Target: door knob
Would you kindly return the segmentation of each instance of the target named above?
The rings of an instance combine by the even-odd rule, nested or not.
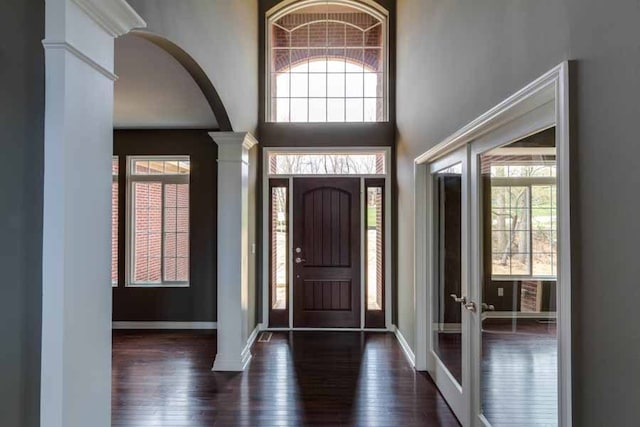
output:
[[[299,257],[296,257],[295,260],[296,263],[299,264],[307,261],[305,260],[307,259],[303,259]]]
[[[474,302],[469,302],[465,304],[464,303],[464,307],[468,310],[472,312],[475,312],[476,310],[476,303]]]
[[[482,307],[483,311],[495,311],[495,306],[491,304],[483,303],[482,302]]]
[[[450,294],[450,297],[454,299],[455,302],[463,304],[466,304],[466,300],[467,301],[465,296],[459,297],[455,294]]]

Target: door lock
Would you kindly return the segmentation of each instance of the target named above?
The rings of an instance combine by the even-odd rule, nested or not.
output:
[[[299,264],[307,261],[305,260],[307,259],[303,259],[299,257],[296,257],[295,260],[296,263]]]

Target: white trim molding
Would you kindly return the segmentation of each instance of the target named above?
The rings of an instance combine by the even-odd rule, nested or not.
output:
[[[393,332],[399,343],[402,350],[410,364],[412,368],[415,368],[416,359],[415,355],[410,346],[401,332],[397,327],[398,326],[393,325]]]
[[[45,8],[45,81],[44,184],[42,237],[42,326],[40,406],[40,424],[44,427],[83,427],[89,425],[111,425],[111,364],[112,292],[110,286],[105,286],[110,276],[111,197],[113,133],[114,37],[146,24],[124,0],[47,0]],[[82,165],[75,168],[64,167],[71,164]],[[91,202],[87,203],[87,194],[91,194]]]
[[[120,321],[112,321],[112,329],[117,330],[133,330],[137,329],[144,330],[213,330],[217,329],[217,322],[197,321]]]
[[[269,178],[289,179],[289,192],[293,195],[293,179],[300,177],[339,178],[340,177],[357,178],[361,179],[361,191],[363,191],[364,181],[369,178],[385,179],[384,194],[384,242],[384,269],[385,283],[384,300],[385,322],[384,328],[365,328],[366,301],[364,300],[365,272],[364,250],[361,256],[361,299],[360,328],[299,328],[294,326],[293,311],[295,289],[291,280],[288,284],[289,323],[288,327],[269,328],[269,298],[263,298],[262,305],[263,314],[262,323],[270,330],[309,330],[342,331],[346,330],[373,331],[379,330],[393,331],[392,316],[391,284],[393,275],[392,246],[389,242],[393,242],[393,214],[392,203],[394,199],[394,189],[392,183],[393,167],[390,147],[367,147],[350,146],[346,147],[264,147],[262,151],[262,195],[269,195]],[[269,167],[270,155],[279,153],[296,154],[346,154],[353,153],[360,154],[383,153],[385,157],[385,174],[363,175],[354,174],[346,175],[318,174],[313,175],[299,174],[270,174]],[[269,295],[270,278],[269,263],[269,212],[270,198],[265,196],[262,199],[261,214],[264,222],[267,226],[262,227],[262,272],[262,289],[263,295]],[[288,231],[293,237],[293,203],[289,203],[289,212]],[[288,264],[289,277],[293,277],[293,264],[290,257]],[[364,224],[361,224],[361,243],[364,248]],[[293,239],[289,238],[289,253],[293,253]],[[364,203],[365,194],[361,192],[361,202]]]
[[[133,29],[138,28],[143,28],[147,26],[146,22],[140,16],[125,0],[72,0],[79,8],[112,37],[116,38],[127,33]]]
[[[249,150],[257,144],[257,140],[248,132],[212,132],[208,134],[218,146],[218,213],[217,220],[218,238],[217,263],[218,267],[217,276],[218,289],[217,310],[218,329],[217,334],[217,352],[213,366],[213,371],[243,371],[251,359],[250,346],[246,343],[251,339],[255,339],[255,333],[248,334],[247,327],[248,323],[249,275],[249,256],[251,244],[249,240],[249,180],[250,168],[256,168],[249,161]]]
[[[93,68],[107,78],[113,81],[116,81],[118,77],[112,72],[88,56],[86,55],[71,43],[67,41],[51,41],[46,39],[41,42],[46,50],[63,50],[74,55],[78,59]]]

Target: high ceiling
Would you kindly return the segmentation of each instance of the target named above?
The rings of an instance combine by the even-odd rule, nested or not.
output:
[[[132,35],[127,35],[115,40],[115,71],[119,78],[115,84],[114,115],[114,127],[121,129],[183,129],[195,128],[218,129],[218,123],[206,99],[200,89],[183,66],[161,48],[142,38]]]

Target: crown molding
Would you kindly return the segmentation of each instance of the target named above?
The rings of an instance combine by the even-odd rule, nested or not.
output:
[[[213,132],[209,132],[209,135],[215,143],[220,144],[236,144],[241,143],[243,148],[249,150],[253,147],[258,144],[257,139],[249,132],[222,132],[217,131]]]
[[[57,41],[43,40],[42,43],[46,50],[63,50],[70,53],[80,60],[94,69],[110,80],[115,81],[118,77],[113,73],[82,52],[72,44],[66,41]]]
[[[90,17],[112,37],[118,37],[127,33],[134,28],[145,28],[147,25],[140,15],[124,0],[72,0],[76,5]]]

